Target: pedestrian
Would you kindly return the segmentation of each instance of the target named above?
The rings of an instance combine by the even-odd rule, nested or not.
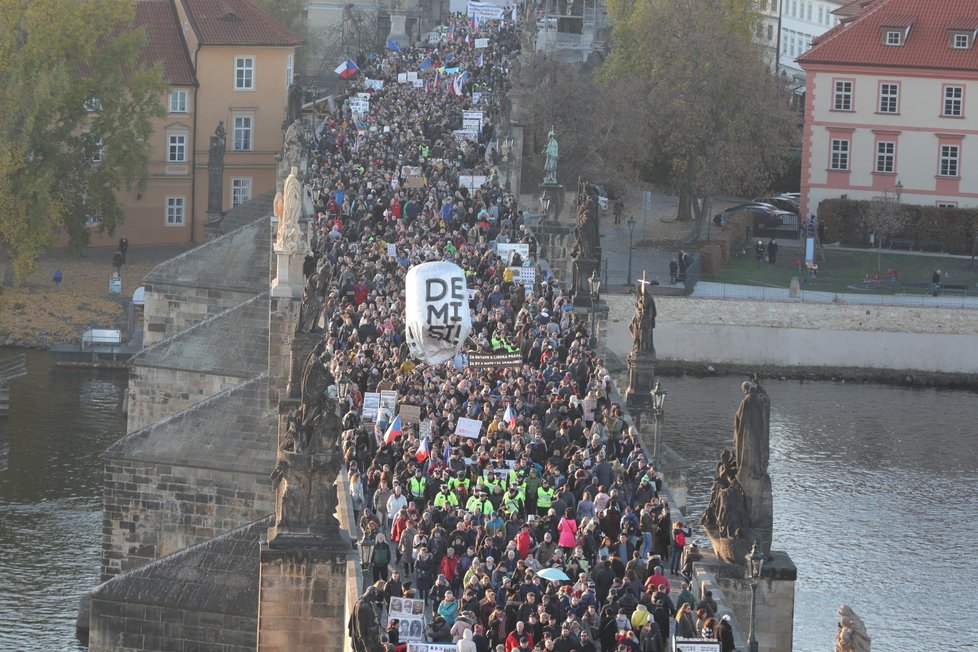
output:
[[[670,282],[673,286],[677,283],[678,271],[679,267],[676,258],[673,258],[670,262],[669,267]]]
[[[117,273],[121,274],[121,268],[124,263],[124,255],[120,250],[116,250],[113,254],[112,264],[115,268]]]
[[[756,266],[759,268],[763,265],[763,263],[765,256],[765,247],[762,241],[758,239],[755,249]]]
[[[767,246],[768,260],[768,264],[775,264],[777,255],[778,245],[775,240],[776,239],[771,238]]]
[[[932,277],[932,288],[933,296],[939,296],[941,292],[941,271],[938,269],[933,272]]]
[[[118,247],[119,252],[122,254],[122,263],[125,264],[126,260],[127,252],[129,244],[127,237],[124,234],[120,239]]]
[[[678,282],[683,283],[685,282],[686,271],[688,267],[688,261],[687,256],[685,251],[680,251],[678,263],[678,276],[677,278]]]
[[[55,285],[56,289],[60,290],[62,279],[63,281],[63,274],[59,267],[55,269],[53,276],[53,281]]]

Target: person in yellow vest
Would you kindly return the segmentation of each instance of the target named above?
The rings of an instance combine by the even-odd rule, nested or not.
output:
[[[549,486],[548,480],[544,479],[537,491],[537,508],[545,513],[551,507],[555,490]]]
[[[450,489],[448,485],[442,485],[435,497],[434,502],[435,507],[441,509],[445,509],[447,505],[458,506],[458,499],[454,492]]]
[[[421,468],[417,468],[414,475],[409,482],[409,488],[410,494],[414,500],[422,505],[425,497],[425,492],[427,485],[427,479],[423,477]]]

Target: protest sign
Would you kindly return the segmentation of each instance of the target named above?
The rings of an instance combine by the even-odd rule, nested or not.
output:
[[[408,78],[408,74],[406,73],[398,73],[397,78],[398,83],[406,83],[409,81]]]
[[[363,422],[372,423],[375,421],[380,405],[380,393],[374,392],[364,392],[363,405],[361,419]]]
[[[423,88],[424,86],[424,81],[419,79],[417,79],[412,81],[412,84],[414,88]]]
[[[399,415],[403,424],[412,423],[416,424],[420,423],[420,413],[421,409],[420,406],[408,404],[401,404],[399,408]]]
[[[720,652],[720,641],[713,639],[704,639],[706,638],[693,639],[675,637],[673,649],[679,652]]]
[[[475,49],[483,49],[488,47],[489,43],[489,38],[478,38],[474,40],[474,45]]]
[[[509,263],[512,259],[512,253],[515,252],[519,254],[523,260],[529,260],[529,244],[525,243],[500,243],[496,245],[496,254],[504,261]]]
[[[477,21],[488,20],[502,20],[504,13],[504,8],[485,2],[478,2],[470,0],[467,6],[467,15]]]
[[[509,268],[513,274],[513,280],[521,285],[531,287],[531,288],[535,285],[536,275],[536,269],[533,267],[522,266],[518,267],[511,267]]]
[[[408,82],[413,82],[418,80],[418,72],[416,71],[411,71],[406,73]]]
[[[459,186],[467,188],[470,192],[480,188],[486,181],[487,177],[484,175],[460,174],[459,177]]]
[[[455,141],[460,143],[466,140],[474,142],[478,141],[478,132],[473,129],[461,129],[452,131],[452,136]]]
[[[365,88],[377,90],[383,89],[384,85],[384,81],[382,80],[370,79],[368,78],[364,80],[364,84]]]
[[[396,244],[392,243],[387,243],[387,257],[396,257],[397,252],[396,249]]]
[[[463,129],[468,130],[472,130],[478,133],[482,126],[482,121],[479,119],[463,118]]]
[[[481,433],[482,423],[478,420],[460,417],[454,432],[461,436],[469,438],[478,439]]]
[[[407,652],[456,652],[458,646],[447,644],[435,644],[429,643],[409,642],[407,646]]]
[[[482,93],[480,92],[473,92],[471,98],[472,96],[472,101],[474,105],[476,105],[480,103],[482,99]]]
[[[463,121],[467,119],[478,119],[481,124],[484,120],[484,111],[468,110],[462,112]]]
[[[468,366],[473,369],[492,368],[519,368],[523,363],[521,352],[505,352],[501,353],[468,353]]]

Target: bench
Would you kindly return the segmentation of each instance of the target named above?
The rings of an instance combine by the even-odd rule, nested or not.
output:
[[[919,242],[919,247],[922,252],[926,248],[930,248],[941,251],[939,253],[944,253],[946,246],[946,242],[944,241],[925,240]]]
[[[947,293],[964,294],[968,294],[970,289],[968,285],[960,284],[941,284],[939,287],[939,293],[942,294]]]
[[[891,249],[901,247],[905,247],[908,251],[912,249],[914,244],[914,239],[910,238],[890,238],[888,242],[888,247]]]

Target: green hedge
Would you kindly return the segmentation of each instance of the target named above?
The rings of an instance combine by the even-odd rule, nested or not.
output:
[[[729,260],[733,256],[744,248],[748,228],[752,223],[753,217],[747,213],[739,212],[733,215],[723,229],[712,231],[712,238],[698,250],[702,273],[708,275],[716,275]]]
[[[894,236],[919,241],[942,241],[946,243],[946,251],[954,254],[971,255],[978,228],[978,208],[948,208],[903,204],[900,208],[908,214],[907,225],[903,232]],[[863,247],[868,245],[871,229],[864,224],[863,215],[874,202],[870,201],[827,199],[820,203],[818,211],[818,221],[826,226],[826,239],[830,242],[840,242],[843,246]]]

